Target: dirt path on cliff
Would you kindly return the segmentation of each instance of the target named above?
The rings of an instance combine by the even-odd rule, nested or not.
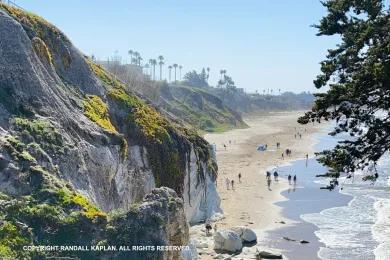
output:
[[[304,113],[296,111],[292,112],[276,112],[246,117],[245,121],[250,127],[246,129],[238,129],[223,133],[206,134],[204,139],[217,146],[217,160],[219,167],[218,184],[217,189],[221,199],[221,206],[224,212],[224,218],[216,222],[218,229],[225,229],[234,226],[246,226],[254,230],[259,235],[266,230],[281,226],[281,221],[289,222],[281,216],[281,208],[273,204],[283,199],[280,192],[288,187],[286,172],[280,175],[279,181],[275,182],[273,176],[270,190],[268,189],[265,174],[268,169],[286,164],[291,160],[304,159],[307,153],[310,157],[314,155],[314,149],[315,141],[312,135],[323,129],[325,125],[314,124],[303,125],[297,124],[297,118]],[[235,190],[226,190],[226,178],[234,181]],[[198,237],[202,229],[198,226],[192,229],[193,236]],[[292,156],[288,158],[284,152],[284,160],[281,154],[288,148],[292,150]],[[210,249],[203,248],[204,253],[202,259],[209,259]],[[267,151],[258,151],[257,147],[261,144],[268,144]],[[238,177],[239,172],[242,176],[240,184]],[[280,142],[280,150],[276,146],[276,142]],[[301,139],[299,136],[297,132],[301,133]]]

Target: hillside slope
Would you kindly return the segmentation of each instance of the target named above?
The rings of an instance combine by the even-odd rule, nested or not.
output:
[[[159,103],[163,108],[175,115],[190,125],[209,132],[229,130],[230,129],[247,127],[239,114],[226,106],[218,97],[200,88],[182,86],[180,85],[167,85],[162,87],[161,88],[161,97]]]
[[[219,211],[219,199],[215,189],[217,167],[211,156],[208,143],[195,133],[163,116],[146,101],[125,89],[124,85],[78,51],[64,34],[55,27],[36,15],[0,3],[0,256],[13,258],[58,256],[99,258],[103,256],[130,259],[135,253],[125,251],[117,252],[35,252],[19,250],[24,245],[57,244],[100,245],[141,243],[145,245],[185,245],[188,241],[187,221],[194,222],[208,218]],[[136,256],[140,259],[178,259],[178,253],[162,252],[144,252]],[[176,192],[165,188],[154,189],[163,186],[171,188]]]
[[[156,106],[167,112],[172,116],[188,125],[189,127],[209,132],[229,130],[235,128],[242,128],[247,126],[243,121],[240,114],[229,108],[218,96],[213,94],[208,88],[189,87],[181,83],[173,84],[169,84],[165,81],[161,81],[151,80],[150,75],[145,75],[138,65],[120,64],[117,60],[116,62],[98,61],[99,64],[114,74],[125,83],[126,87],[140,93],[154,102]]]

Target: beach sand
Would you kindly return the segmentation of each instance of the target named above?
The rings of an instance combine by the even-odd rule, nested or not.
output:
[[[259,237],[267,230],[277,228],[284,224],[279,221],[292,222],[283,218],[280,207],[273,204],[284,199],[280,192],[288,188],[288,183],[282,174],[278,182],[272,181],[270,190],[268,189],[265,176],[267,169],[288,164],[289,161],[305,158],[306,154],[313,157],[315,141],[313,134],[322,130],[326,124],[315,124],[301,125],[297,123],[297,119],[303,112],[292,111],[294,112],[272,112],[249,116],[244,119],[250,128],[233,130],[224,133],[206,134],[204,139],[217,146],[217,160],[219,168],[217,183],[217,189],[221,199],[221,206],[224,212],[224,218],[216,222],[218,230],[229,228],[235,226],[246,226],[254,230]],[[191,227],[191,237],[200,238],[196,241],[208,240],[209,244],[212,238],[198,237],[203,235],[203,225]],[[216,255],[210,247],[203,246],[198,247],[201,259],[211,259]],[[225,179],[234,180],[235,188],[227,190]],[[267,151],[257,151],[258,144],[268,144]],[[285,154],[282,160],[282,153],[288,148],[292,150],[292,155],[288,158]],[[281,149],[276,149],[276,142],[281,143]],[[293,136],[298,132],[302,134],[302,138]],[[242,176],[240,184],[238,176],[240,172]],[[225,151],[224,144],[227,146]]]

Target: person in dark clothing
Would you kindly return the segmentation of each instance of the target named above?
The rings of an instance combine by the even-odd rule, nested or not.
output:
[[[274,180],[277,181],[278,181],[278,174],[276,170],[274,173]]]
[[[212,226],[211,226],[210,222],[206,222],[205,226],[206,230],[206,235],[209,235],[211,230],[212,230]]]
[[[238,174],[239,182],[240,184],[241,182],[241,173]]]
[[[291,184],[291,177],[292,179],[291,175],[288,175],[288,180],[290,186]]]

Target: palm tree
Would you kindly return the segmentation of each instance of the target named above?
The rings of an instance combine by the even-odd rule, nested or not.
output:
[[[170,65],[169,67],[168,65],[169,73],[169,82],[171,82],[171,71],[173,67]]]
[[[220,69],[221,79],[221,80],[226,76],[226,72],[228,72],[224,69],[222,69],[221,71]]]
[[[175,84],[176,82],[176,73],[178,65],[179,64],[174,63],[176,64],[173,64],[174,70],[174,75],[175,77],[174,76],[175,80]]]
[[[183,66],[181,65],[179,65],[179,77],[181,81],[182,75],[182,73],[181,73]]]
[[[134,52],[133,53],[134,59],[133,60],[135,65],[138,65],[140,54],[140,53],[136,51]]]
[[[144,66],[144,69],[146,69],[146,73],[144,74],[149,75],[149,71],[148,73],[150,67],[148,63],[147,62]]]
[[[150,59],[149,62],[150,64],[153,68],[153,80],[155,80],[155,68],[157,64],[157,60],[153,59]]]
[[[164,64],[164,58],[161,54],[159,57],[158,55],[159,64],[158,62],[160,69],[160,82],[162,79],[162,67]]]
[[[133,61],[133,57],[134,51],[133,50],[129,50],[128,53],[130,56],[130,62],[132,65]]]

